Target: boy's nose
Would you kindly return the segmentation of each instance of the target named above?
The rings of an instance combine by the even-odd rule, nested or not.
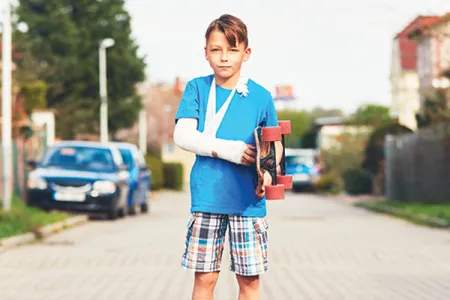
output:
[[[223,52],[222,56],[221,57],[221,61],[227,61],[228,60],[228,56],[227,56],[226,52]]]

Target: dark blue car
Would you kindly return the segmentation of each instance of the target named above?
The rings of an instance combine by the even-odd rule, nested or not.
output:
[[[27,186],[27,204],[48,210],[78,211],[82,212],[103,213],[112,219],[126,215],[128,210],[127,201],[129,186],[129,176],[127,168],[118,149],[114,147],[96,142],[64,141],[48,148],[39,162],[30,161],[29,166],[32,170],[29,175]]]
[[[128,207],[129,214],[136,214],[139,208],[142,213],[148,212],[150,205],[150,201],[151,173],[146,164],[144,157],[135,144],[115,142],[112,145],[118,148],[121,154],[122,158],[128,169],[130,179],[129,184],[129,193],[127,201]]]

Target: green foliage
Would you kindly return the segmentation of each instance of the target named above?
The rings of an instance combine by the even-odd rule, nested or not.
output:
[[[395,123],[384,125],[380,127],[374,129],[369,138],[365,151],[364,159],[362,163],[361,167],[369,171],[374,175],[378,174],[380,167],[380,163],[384,158],[384,144],[386,135],[399,135],[408,133],[412,132],[412,130],[402,125]]]
[[[347,121],[347,125],[368,125],[374,127],[379,127],[392,122],[392,118],[390,116],[389,112],[389,108],[385,106],[373,104],[366,104],[368,105],[363,105],[359,107],[356,111]]]
[[[343,175],[344,185],[344,189],[347,193],[351,195],[370,194],[372,191],[372,174],[366,170],[359,168],[351,168],[344,170]]]
[[[172,163],[164,163],[163,165],[164,181],[164,187],[170,189],[178,190],[178,191],[183,189],[183,165],[180,163],[176,163],[170,162]]]
[[[0,210],[0,238],[8,237],[29,232],[33,232],[43,226],[66,219],[68,215],[64,213],[49,213],[33,207],[29,207],[23,203],[20,199],[14,196],[12,200],[12,204],[11,211],[7,212]]]
[[[344,170],[350,168],[359,168],[363,159],[364,150],[368,136],[368,134],[364,131],[349,132],[344,130],[343,134],[339,138],[333,146],[326,150],[322,150],[321,155],[321,161],[326,172],[330,172],[342,175]]]
[[[323,174],[313,185],[314,190],[315,190],[322,193],[329,193],[334,194],[339,192],[341,188],[341,179],[339,175],[335,173],[326,173],[328,174]]]
[[[447,104],[446,96],[445,91],[433,89],[425,92],[425,98],[424,102],[423,113],[416,115],[416,119],[418,128],[424,128],[436,125],[440,123],[446,122],[450,121],[450,110]]]
[[[307,111],[278,111],[278,120],[291,120],[291,134],[286,136],[285,142],[287,147],[292,148],[299,148],[301,145],[301,138],[307,131],[311,123],[311,118]]]
[[[161,159],[160,158],[149,155],[148,154],[145,158],[146,162],[147,165],[152,172],[152,182],[151,189],[154,190],[158,190],[162,188],[164,183],[164,172],[163,163]]]
[[[22,85],[21,92],[24,98],[24,106],[27,111],[32,111],[35,109],[43,109],[47,108],[47,102],[46,98],[47,86],[45,82],[41,81],[37,81],[30,83]]]
[[[92,1],[88,0],[70,1],[20,0],[16,12],[18,21],[27,24],[28,31],[24,33],[16,31],[15,35],[29,50],[30,54],[38,63],[35,70],[38,79],[46,82],[48,86],[47,96],[48,106],[59,110],[57,121],[57,134],[65,138],[72,138],[77,132],[99,131],[99,87],[98,54],[100,41],[109,37],[115,39],[115,45],[107,50],[107,74],[109,110],[109,130],[113,133],[122,128],[132,126],[137,119],[141,104],[136,93],[136,84],[144,80],[145,59],[137,55],[138,48],[131,36],[130,17],[124,7],[124,0],[114,0]],[[77,126],[83,117],[83,126]],[[74,111],[80,112],[77,116]]]
[[[401,201],[388,200],[386,201],[364,202],[364,201],[356,203],[355,206],[362,207],[375,212],[384,213],[395,216],[402,219],[410,221],[417,224],[433,227],[444,228],[450,228],[450,205],[446,204],[413,203]]]

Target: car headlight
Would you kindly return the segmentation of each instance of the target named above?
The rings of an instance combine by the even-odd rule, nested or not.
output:
[[[93,190],[94,190],[101,194],[111,194],[115,192],[116,190],[116,186],[113,182],[109,181],[96,181],[93,186]]]
[[[37,189],[42,190],[46,189],[48,185],[47,184],[46,180],[42,179],[44,178],[36,177],[30,177],[27,182],[27,187],[30,189]]]

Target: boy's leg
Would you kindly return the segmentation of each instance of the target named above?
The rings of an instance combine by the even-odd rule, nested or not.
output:
[[[192,214],[189,220],[185,244],[185,251],[182,260],[182,267],[196,272],[195,277],[192,299],[213,299],[214,288],[217,281],[222,255],[226,230],[228,222],[228,216],[224,215],[204,213],[197,212]]]
[[[268,224],[265,217],[259,218],[236,216],[229,216],[230,234],[229,233],[230,243],[230,270],[236,273],[237,278],[240,290],[239,293],[239,300],[247,300],[260,299],[260,284],[259,275],[267,271],[267,257],[268,251],[267,236]]]

